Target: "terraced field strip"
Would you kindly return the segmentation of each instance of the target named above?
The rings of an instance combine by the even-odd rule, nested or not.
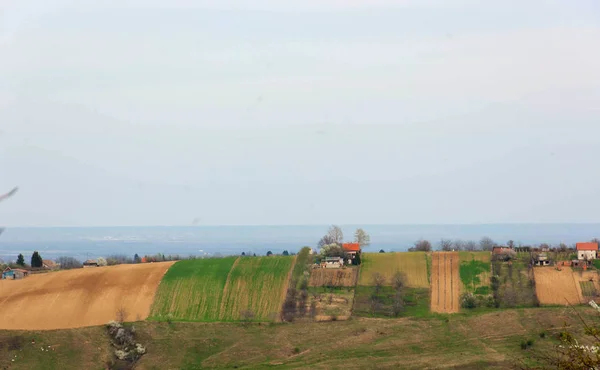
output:
[[[537,296],[541,304],[555,304],[562,305],[577,304],[581,303],[581,296],[579,292],[580,288],[574,278],[572,268],[564,267],[560,271],[553,267],[535,267],[534,272]]]
[[[324,268],[320,269],[312,269],[308,286],[315,287],[355,287],[358,274],[358,267],[351,267],[353,268],[337,269],[328,269]]]
[[[578,293],[582,302],[586,302],[592,299],[596,299],[598,291],[598,282],[599,276],[597,271],[592,270],[590,271],[573,271],[573,277],[576,283],[578,289]]]
[[[399,252],[395,253],[367,253],[363,254],[362,262],[359,280],[358,284],[364,286],[373,286],[373,274],[378,273],[385,277],[385,286],[391,286],[393,276],[398,272],[404,273],[406,280],[406,286],[416,288],[429,288],[429,282],[427,268],[427,256],[425,252]]]
[[[88,326],[103,325],[116,318],[117,311],[123,309],[128,313],[126,320],[130,321],[147,319],[155,294],[163,276],[173,262],[164,262],[79,269],[32,275],[22,280],[0,280],[0,304],[2,308],[0,316],[0,329],[19,330],[46,330],[74,328]]]
[[[283,256],[272,256],[268,257],[247,257],[241,258],[229,275],[227,292],[223,296],[224,303],[218,318],[223,321],[232,321],[241,320],[243,312],[251,312],[255,320],[276,320],[283,303],[282,297],[285,297],[282,293],[286,288],[290,270],[293,263],[293,257]]]
[[[211,258],[180,261],[173,265],[165,275],[160,285],[153,304],[151,317],[155,319],[167,319],[189,321],[217,321],[219,317],[223,295],[228,276],[238,257],[228,257],[226,258]]]
[[[459,256],[457,252],[434,252],[432,255],[431,302],[431,308],[432,312],[445,313],[454,313],[459,311],[459,295],[460,291],[459,268]]]

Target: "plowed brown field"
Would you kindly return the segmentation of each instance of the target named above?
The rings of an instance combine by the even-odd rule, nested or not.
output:
[[[541,304],[557,304],[561,305],[578,304],[583,302],[583,298],[581,294],[581,289],[579,285],[579,281],[585,281],[585,278],[592,276],[593,272],[587,272],[584,274],[580,272],[573,272],[571,268],[563,266],[561,271],[557,270],[553,267],[536,267],[534,270],[537,296]]]
[[[358,268],[334,269],[329,269],[323,268],[321,269],[312,269],[310,279],[309,286],[318,287],[324,286],[329,287],[354,287],[356,284],[358,276]]]
[[[147,318],[156,290],[164,274],[172,264],[171,262],[125,265],[64,271],[34,275],[21,280],[0,280],[0,329],[21,330],[46,330],[101,325],[115,319],[117,311],[123,308],[127,314],[126,320],[130,321]]]
[[[459,276],[459,256],[458,252],[434,252],[432,256],[431,281],[431,311],[441,313],[454,313],[459,311],[459,288],[461,283]]]

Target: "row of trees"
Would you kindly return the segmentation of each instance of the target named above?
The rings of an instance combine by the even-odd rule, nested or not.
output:
[[[344,235],[342,230],[340,226],[336,225],[331,225],[327,232],[317,243],[319,248],[323,248],[324,246],[333,244],[341,246],[344,241]],[[361,249],[370,246],[370,235],[366,231],[361,228],[355,230],[353,243],[358,243],[361,247]]]
[[[31,257],[30,262],[30,266],[33,268],[39,268],[43,267],[43,260],[41,256],[38,251],[34,251]],[[19,254],[16,261],[16,265],[21,267],[25,267],[26,265],[25,259],[23,255],[24,254]]]

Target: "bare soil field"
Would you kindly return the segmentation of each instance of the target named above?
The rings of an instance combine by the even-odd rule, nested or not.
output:
[[[582,301],[580,293],[581,289],[575,278],[574,273],[571,268],[565,267],[560,271],[553,267],[536,267],[534,270],[537,296],[541,304],[556,304],[561,305],[578,304]]]
[[[458,252],[435,252],[432,254],[431,301],[431,308],[432,312],[445,313],[453,313],[458,312],[460,307],[459,300],[460,287],[461,283],[459,277],[459,256]]]
[[[0,280],[0,304],[2,312],[0,316],[0,329],[21,330],[47,330],[102,325],[116,318],[117,311],[122,308],[127,314],[126,320],[130,321],[146,319],[149,314],[156,290],[164,274],[173,263],[166,262],[130,265],[124,265],[64,271],[36,275],[20,280]]]
[[[327,269],[321,268],[312,270],[309,282],[309,286],[316,287],[354,287],[356,284],[358,276],[358,268],[332,269]]]

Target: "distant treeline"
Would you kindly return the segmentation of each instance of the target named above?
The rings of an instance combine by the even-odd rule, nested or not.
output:
[[[500,246],[513,248],[518,251],[537,251],[542,249],[555,250],[561,250],[563,251],[575,249],[576,245],[575,244],[569,245],[562,243],[552,245],[548,243],[544,243],[529,245],[525,245],[520,243],[516,243],[512,240],[507,241],[505,244],[498,243],[488,237],[483,237],[478,241],[467,241],[459,239],[442,239],[436,244],[437,250],[448,251],[491,251],[493,247]],[[422,239],[415,242],[413,247],[409,248],[409,251],[433,251],[432,242]],[[593,242],[600,243],[600,239],[595,238],[590,241]]]

